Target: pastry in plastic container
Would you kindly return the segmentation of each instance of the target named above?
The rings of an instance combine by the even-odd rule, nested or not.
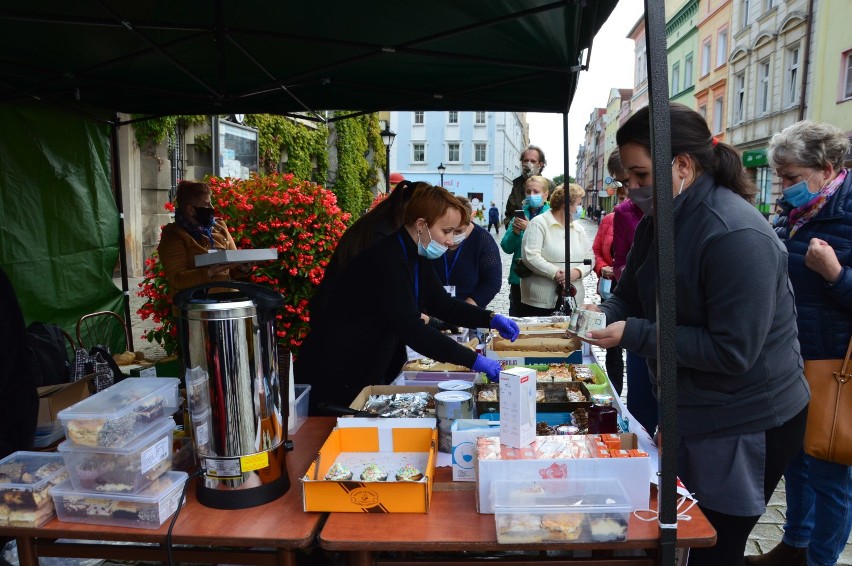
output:
[[[68,475],[60,454],[52,453],[19,451],[12,454],[0,461],[0,526],[40,527],[54,516],[54,506],[49,494],[49,489],[67,479]]]

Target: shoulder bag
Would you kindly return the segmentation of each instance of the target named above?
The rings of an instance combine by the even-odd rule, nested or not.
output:
[[[514,267],[515,274],[520,278],[525,278],[533,274],[532,270],[523,262],[522,258],[519,257],[515,260]]]
[[[804,449],[807,454],[816,458],[846,465],[852,465],[852,383],[850,383],[850,356],[852,356],[852,339],[851,339],[844,359],[818,360],[805,360],[804,365],[804,372],[811,391],[811,397],[804,443]]]

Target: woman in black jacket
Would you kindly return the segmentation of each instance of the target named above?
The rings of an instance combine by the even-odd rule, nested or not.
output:
[[[386,384],[389,376],[399,372],[401,365],[394,355],[401,343],[435,360],[458,364],[487,374],[490,379],[498,378],[500,365],[459,344],[422,321],[421,313],[426,312],[457,326],[495,328],[506,338],[513,340],[520,334],[517,325],[506,317],[452,298],[447,293],[427,260],[440,258],[453,241],[453,233],[467,220],[468,212],[453,195],[441,187],[430,186],[416,190],[406,208],[402,228],[354,257],[338,275],[321,305],[311,313],[311,329],[302,346],[294,367],[296,382],[312,384],[311,414],[320,414],[317,404],[321,402],[348,405],[366,385]]]

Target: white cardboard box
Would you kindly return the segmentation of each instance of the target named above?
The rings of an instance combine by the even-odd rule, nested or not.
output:
[[[476,439],[482,436],[499,436],[499,422],[482,419],[457,419],[452,425],[452,464],[454,481],[476,481],[475,459]]]
[[[531,444],[536,438],[536,370],[522,367],[505,369],[499,374],[500,424],[500,442],[510,447],[521,448]]]
[[[195,267],[201,267],[211,265],[227,263],[245,263],[266,261],[279,259],[277,250],[269,248],[263,249],[219,250],[195,256]]]

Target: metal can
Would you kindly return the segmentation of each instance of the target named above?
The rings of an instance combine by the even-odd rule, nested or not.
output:
[[[472,393],[473,391],[473,383],[468,381],[460,380],[448,380],[437,383],[438,388],[444,391],[466,391]]]
[[[468,391],[441,391],[435,395],[437,424],[439,431],[439,448],[441,452],[451,453],[452,449],[451,427],[455,420],[473,418],[474,412],[473,395]]]

